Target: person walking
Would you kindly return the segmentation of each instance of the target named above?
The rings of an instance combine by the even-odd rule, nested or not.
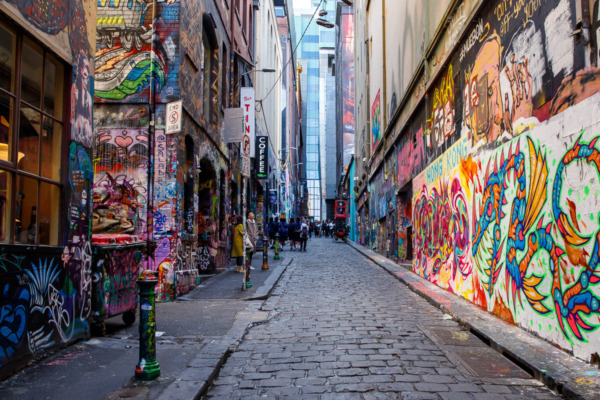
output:
[[[275,235],[278,233],[279,225],[276,219],[275,219],[271,217],[269,221],[268,228],[269,240],[270,244],[270,248],[274,248]]]
[[[252,258],[255,250],[258,237],[258,231],[256,226],[255,217],[254,213],[249,212],[246,222],[246,228],[249,240],[253,248],[249,251],[248,260],[249,264],[251,264]]]
[[[231,257],[235,258],[236,262],[237,272],[243,272],[243,241],[244,231],[241,217],[236,217],[234,224],[235,226],[234,231],[232,248]]]
[[[279,236],[280,250],[282,250],[288,239],[289,232],[288,231],[288,226],[286,223],[286,219],[282,217],[280,222],[279,225],[279,231],[278,229]]]
[[[315,227],[313,222],[311,220],[309,223],[309,239],[312,238],[314,230]]]
[[[299,230],[300,250],[306,252],[306,246],[308,238],[309,232],[309,226],[306,220],[304,219],[303,219]]]
[[[295,218],[297,219],[292,218],[288,228],[289,233],[291,250],[298,250],[299,246],[298,243],[299,225],[297,221],[299,219]]]

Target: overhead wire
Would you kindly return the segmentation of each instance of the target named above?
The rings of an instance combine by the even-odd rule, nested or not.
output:
[[[298,41],[290,57],[284,66],[279,76],[276,80],[271,88],[267,93],[261,100],[262,101],[266,99],[271,93],[281,78],[287,67],[294,57],[294,55],[296,52],[311,23],[314,19],[316,14],[324,0],[320,0],[319,4],[317,6],[302,35]]]

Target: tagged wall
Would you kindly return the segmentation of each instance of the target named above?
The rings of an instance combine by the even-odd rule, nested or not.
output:
[[[599,343],[600,291],[600,218],[598,214],[600,195],[600,105],[600,74],[595,40],[586,45],[576,33],[575,2],[564,0],[532,1],[498,1],[485,3],[443,66],[433,64],[438,73],[423,101],[425,115],[415,112],[408,127],[395,143],[396,151],[386,153],[398,161],[398,187],[383,189],[395,191],[403,187],[397,203],[397,225],[398,259],[402,260],[408,250],[405,240],[412,228],[413,271],[426,279],[559,346],[588,361]],[[381,246],[382,216],[379,201],[386,195],[377,191],[384,179],[375,173],[370,184],[370,215],[361,215],[359,220],[366,231],[358,239],[383,254],[387,251]],[[412,191],[412,204],[409,208],[402,202],[402,194]],[[453,26],[451,32],[458,32],[461,26]],[[595,1],[594,16],[599,6]]]
[[[2,312],[0,316],[0,379],[15,372],[33,358],[43,357],[55,348],[90,335],[88,320],[91,309],[91,250],[89,234],[91,213],[92,165],[90,158],[92,139],[92,107],[93,73],[90,67],[91,43],[94,43],[95,31],[88,29],[86,21],[95,18],[95,1],[50,1],[36,2],[37,7],[32,7],[29,1],[12,0],[0,2],[2,13],[11,15],[20,27],[30,32],[46,46],[51,48],[72,67],[70,131],[65,141],[63,157],[68,157],[67,180],[63,188],[65,207],[59,218],[64,227],[63,236],[57,247],[20,246],[0,245],[0,301]],[[52,15],[44,12],[49,9],[57,10]]]

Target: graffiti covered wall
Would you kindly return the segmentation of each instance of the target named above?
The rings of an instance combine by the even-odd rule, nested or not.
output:
[[[32,7],[29,1],[11,0],[0,2],[0,9],[3,13],[12,15],[18,25],[32,33],[55,51],[61,59],[71,66],[73,71],[70,92],[71,107],[69,135],[65,141],[63,157],[68,157],[68,170],[63,192],[66,206],[60,215],[64,235],[57,246],[49,247],[6,245],[0,245],[0,300],[2,312],[0,316],[0,379],[10,375],[33,358],[43,357],[56,348],[89,335],[88,319],[91,309],[91,279],[90,212],[93,170],[91,161],[92,129],[92,106],[93,76],[91,54],[95,36],[94,29],[89,29],[87,21],[95,19],[95,1],[49,1],[39,2],[38,7]],[[50,15],[44,13],[49,7],[58,11]]]
[[[461,43],[453,32],[467,24],[466,17],[448,31],[449,38],[442,47],[450,52],[431,61],[437,75],[420,104],[400,129],[402,133],[394,145],[396,151],[382,151],[387,158],[374,164],[373,170],[393,156],[397,162],[395,185],[388,185],[380,173],[374,174],[369,184],[371,198],[368,209],[359,198],[358,241],[382,254],[388,251],[383,241],[389,232],[389,194],[398,195],[395,207],[397,254],[398,261],[407,260],[409,231],[412,235],[412,268],[415,273],[504,319],[534,333],[588,361],[600,341],[600,218],[598,214],[600,190],[600,105],[600,73],[597,41],[587,43],[576,31],[576,2],[564,0],[532,1],[510,1],[498,0],[485,3],[471,22]],[[598,5],[596,0],[591,16],[593,28],[597,29]],[[453,15],[462,14],[460,4]],[[410,205],[402,199],[409,193]]]

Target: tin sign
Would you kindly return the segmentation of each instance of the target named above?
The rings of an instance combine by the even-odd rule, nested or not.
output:
[[[255,142],[254,144],[255,136],[255,95],[254,88],[250,87],[244,87],[240,89],[240,102],[244,115],[244,128],[243,149],[243,154],[248,157],[255,157]],[[249,146],[245,146],[247,142]]]

